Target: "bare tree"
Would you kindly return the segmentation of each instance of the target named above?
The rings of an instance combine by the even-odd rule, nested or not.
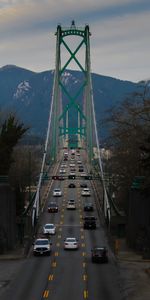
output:
[[[150,166],[148,163],[150,159],[150,147],[149,143],[150,121],[150,92],[148,86],[144,86],[142,91],[134,94],[129,98],[122,102],[120,106],[109,110],[109,116],[106,121],[111,125],[109,141],[111,145],[113,156],[109,162],[109,170],[111,167],[111,172],[115,174],[118,182],[119,190],[119,198],[125,203],[128,192],[131,186],[135,176],[145,176],[150,175]],[[147,166],[145,168],[144,162]]]

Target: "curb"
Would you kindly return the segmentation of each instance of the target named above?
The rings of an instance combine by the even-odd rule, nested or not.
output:
[[[119,261],[117,262],[121,261],[119,262],[123,261],[134,262],[143,263],[150,262],[150,259],[144,259],[146,260],[142,259],[138,259],[128,258],[123,258],[117,257],[115,258]]]

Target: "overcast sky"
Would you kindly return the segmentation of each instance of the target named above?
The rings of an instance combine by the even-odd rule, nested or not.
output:
[[[91,62],[92,72],[125,80],[130,80],[135,82],[145,79],[150,79],[150,0],[54,0],[0,0],[0,67],[9,64],[14,64],[35,71],[41,71],[54,69],[55,61],[55,56],[56,38],[55,34],[58,23],[63,27],[70,27],[71,21],[75,20],[77,27],[83,27],[88,23],[92,34],[90,39],[91,49]]]

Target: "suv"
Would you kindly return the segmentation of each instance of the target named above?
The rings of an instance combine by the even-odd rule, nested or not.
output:
[[[92,254],[91,259],[93,263],[107,263],[108,261],[107,251],[106,247],[95,247],[91,250]]]
[[[84,220],[84,225],[83,223],[84,229],[96,229],[96,217],[94,216],[86,216],[82,219]]]
[[[43,238],[38,238],[40,239],[36,239],[35,244],[34,242],[33,253],[35,255],[50,255],[51,249],[51,241],[50,243],[49,239]]]

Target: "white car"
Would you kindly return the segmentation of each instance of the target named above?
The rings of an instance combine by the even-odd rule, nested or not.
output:
[[[51,241],[50,243],[49,239],[43,238],[38,238],[40,239],[36,239],[35,244],[34,242],[33,253],[35,255],[50,255],[51,249]]]
[[[70,171],[69,175],[74,176],[75,176],[75,172],[74,171]]]
[[[61,169],[66,168],[68,166],[66,164],[62,164],[61,167]]]
[[[78,159],[77,164],[82,164],[82,162],[83,161],[79,160]]]
[[[66,170],[65,169],[61,169],[60,168],[59,173],[62,174],[66,173]]]
[[[88,175],[84,172],[83,172],[79,175],[82,177],[84,177]]]
[[[68,209],[72,210],[75,210],[76,208],[75,201],[73,200],[69,200],[67,204],[67,209],[70,210]]]
[[[64,249],[78,249],[79,245],[78,246],[78,242],[76,238],[71,238],[69,237],[65,239],[64,242]]]
[[[49,234],[54,235],[56,232],[56,226],[55,228],[54,224],[48,224],[50,223],[46,224],[45,224],[43,228],[43,234]]]
[[[70,166],[71,167],[75,167],[75,164],[74,163],[70,163],[69,167]]]
[[[53,191],[53,195],[54,197],[58,197],[62,196],[62,190],[61,192],[60,188],[55,188]]]
[[[89,188],[84,188],[81,193],[82,196],[90,196],[91,195],[90,190]]]

